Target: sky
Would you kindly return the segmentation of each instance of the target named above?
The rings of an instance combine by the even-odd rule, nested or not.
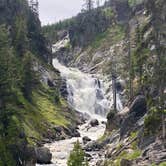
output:
[[[40,19],[43,25],[49,24],[57,22],[66,18],[69,18],[76,15],[76,14],[80,12],[83,4],[83,0],[39,0],[39,13]]]
[[[53,23],[57,22],[66,18],[69,18],[76,15],[76,14],[80,12],[83,6],[84,2],[84,0],[38,0],[39,2],[39,14],[42,25],[50,24]],[[102,3],[103,0],[101,0]]]

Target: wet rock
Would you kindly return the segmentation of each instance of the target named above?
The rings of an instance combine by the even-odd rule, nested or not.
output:
[[[120,163],[120,166],[132,166],[132,161],[126,159],[122,159]]]
[[[76,121],[77,125],[81,125],[85,123],[90,117],[89,115],[85,113],[81,113],[76,111],[76,118],[77,116]]]
[[[84,148],[84,150],[88,152],[93,151],[99,151],[100,150],[102,146],[98,143],[95,141],[91,141],[93,142],[89,142]]]
[[[108,123],[105,121],[103,121],[100,123],[106,125]]]
[[[66,81],[65,79],[62,79],[60,90],[61,95],[66,99],[67,99],[68,95],[68,93]]]
[[[98,126],[99,125],[99,121],[96,119],[94,119],[90,121],[90,125],[93,127]]]
[[[51,163],[52,155],[53,154],[51,154],[49,149],[44,147],[39,147],[35,149],[36,156],[37,160],[37,163],[42,164],[50,164]]]
[[[66,134],[67,136],[74,137],[80,137],[80,134],[76,128],[78,127],[76,127],[70,126],[72,127],[64,128],[65,135]]]
[[[84,144],[86,144],[92,140],[88,137],[86,136],[82,138]]]
[[[54,130],[59,133],[61,133],[63,131],[63,127],[59,126],[54,126]]]

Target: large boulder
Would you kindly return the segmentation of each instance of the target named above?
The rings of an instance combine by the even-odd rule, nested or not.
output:
[[[98,126],[99,125],[99,121],[97,119],[93,119],[90,121],[90,125],[93,127]]]
[[[99,145],[99,143],[95,141],[92,141],[88,143],[84,148],[84,150],[88,152],[93,151],[99,151],[102,147],[100,143]]]
[[[68,126],[68,128],[64,128],[64,131],[67,136],[72,137],[80,137],[80,133],[78,131],[76,126]]]
[[[132,103],[129,109],[129,111],[127,115],[123,120],[121,124],[120,131],[120,133],[121,137],[122,137],[127,134],[135,128],[136,128],[137,123],[136,122],[140,119],[146,114],[147,110],[146,100],[144,96],[140,95],[135,98],[135,99]]]
[[[146,99],[145,96],[141,95],[139,95],[139,97],[138,95],[132,103],[130,107],[130,111],[128,112],[133,113],[134,113],[136,117],[142,117],[147,111]]]
[[[52,155],[53,154],[51,154],[49,149],[45,147],[39,147],[35,149],[36,156],[37,160],[37,163],[42,164],[50,164],[51,163]]]

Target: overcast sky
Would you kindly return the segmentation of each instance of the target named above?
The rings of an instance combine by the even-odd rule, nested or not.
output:
[[[42,23],[42,25],[45,25],[49,23],[49,24],[54,23],[60,20],[62,20],[66,18],[69,18],[76,15],[76,14],[80,12],[84,2],[84,0],[39,0],[39,9],[40,19]],[[102,1],[104,0],[100,0]]]
[[[60,20],[62,20],[69,17],[74,16],[79,12],[80,12],[82,7],[83,1],[84,0],[39,0],[39,9],[40,19],[43,25],[50,23],[54,23]]]

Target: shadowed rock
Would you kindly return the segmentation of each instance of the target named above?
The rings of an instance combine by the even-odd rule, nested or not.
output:
[[[37,163],[42,164],[50,164],[51,163],[52,155],[53,154],[51,154],[49,149],[44,147],[40,147],[35,149],[37,161]]]

